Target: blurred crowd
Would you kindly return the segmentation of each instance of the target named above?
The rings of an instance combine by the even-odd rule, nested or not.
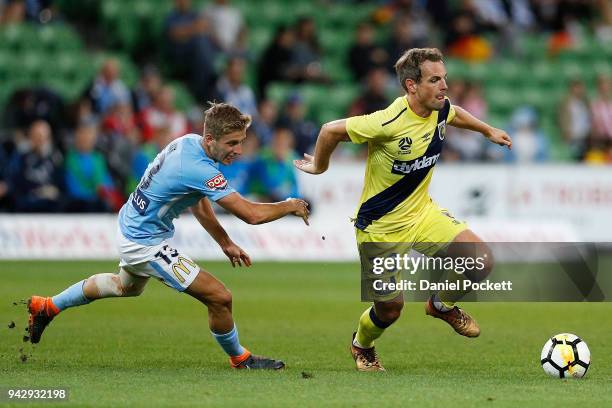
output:
[[[331,84],[332,80],[322,64],[324,55],[315,18],[299,16],[295,22],[277,27],[271,41],[258,56],[248,46],[249,29],[239,9],[228,0],[212,0],[199,9],[189,0],[174,0],[172,11],[164,18],[163,59],[172,63],[168,74],[149,62],[142,65],[137,83],[130,89],[123,80],[118,59],[107,59],[80,98],[68,102],[44,86],[20,89],[12,95],[4,110],[0,150],[0,210],[23,212],[91,212],[118,211],[156,154],[174,139],[190,132],[202,134],[205,101],[226,101],[254,118],[239,161],[222,169],[232,185],[243,194],[263,200],[280,200],[300,193],[292,160],[312,151],[321,123],[313,122],[302,94],[292,91],[279,105],[267,95],[270,82]],[[596,37],[612,42],[612,13],[606,0],[419,0],[380,1],[371,16],[357,26],[345,63],[354,79],[363,89],[346,110],[345,116],[365,114],[385,107],[401,93],[392,68],[395,61],[407,48],[435,45],[448,55],[470,61],[483,61],[504,50],[512,53],[514,34],[519,31],[551,32],[551,47],[564,47],[585,23]],[[612,164],[612,107],[611,78],[602,74],[597,80],[596,93],[589,96],[584,81],[578,78],[567,84],[567,93],[558,107],[558,121],[563,139],[575,160]],[[449,128],[444,161],[547,162],[550,158],[550,138],[541,127],[538,112],[529,106],[520,106],[511,114],[505,127],[515,141],[512,152],[492,147],[482,137],[459,129]],[[43,24],[60,18],[52,0],[0,0],[0,24],[20,24],[24,19]],[[488,120],[488,104],[481,84],[475,81],[455,80],[449,83],[449,98],[479,118]],[[176,108],[174,89],[168,85],[169,77],[183,80],[199,104],[183,112]],[[345,146],[337,154],[349,160],[362,160],[366,153],[361,146]],[[250,66],[257,76],[253,82],[245,80]],[[378,34],[383,26],[390,34],[383,42]]]
[[[592,97],[588,97],[584,81],[577,79],[571,80],[558,108],[558,122],[560,126],[561,137],[560,142],[566,144],[573,159],[591,164],[612,164],[612,98],[612,78],[603,75],[598,77],[596,94]],[[452,127],[448,129],[445,150],[443,154],[446,161],[496,161],[530,163],[541,163],[550,161],[551,138],[540,125],[538,112],[535,108],[526,105],[515,108],[504,128],[513,138],[513,150],[500,149],[468,131]],[[487,104],[479,84],[459,80],[451,83],[449,90],[449,96],[452,102],[463,107],[480,119],[487,121]]]

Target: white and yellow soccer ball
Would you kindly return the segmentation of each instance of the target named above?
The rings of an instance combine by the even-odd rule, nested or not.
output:
[[[581,378],[585,376],[591,361],[590,351],[587,345],[582,339],[575,335],[570,333],[561,333],[552,337],[545,343],[541,353],[541,363],[545,372],[550,375],[559,378]]]

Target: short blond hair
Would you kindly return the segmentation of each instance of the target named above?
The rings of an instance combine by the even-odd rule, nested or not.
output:
[[[440,50],[436,48],[413,48],[405,52],[398,60],[394,66],[397,74],[397,77],[402,87],[407,91],[405,83],[408,78],[418,83],[422,77],[421,69],[420,67],[423,62],[428,61],[436,62],[443,61],[443,56]]]
[[[204,114],[204,135],[211,134],[214,139],[218,139],[227,134],[239,131],[245,130],[251,125],[251,117],[242,113],[239,109],[232,105],[225,103],[219,103],[209,102],[209,107]]]

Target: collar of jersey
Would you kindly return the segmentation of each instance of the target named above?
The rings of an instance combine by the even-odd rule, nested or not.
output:
[[[418,115],[413,111],[409,105],[407,97],[407,95],[405,95],[401,97],[403,101],[403,103],[407,109],[407,113],[410,118],[419,120],[423,122],[425,122],[429,120],[433,114],[433,110],[429,117],[422,117]]]

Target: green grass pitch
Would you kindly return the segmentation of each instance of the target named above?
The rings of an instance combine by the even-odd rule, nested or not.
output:
[[[467,339],[455,334],[445,323],[425,316],[422,303],[407,303],[402,318],[376,343],[387,373],[357,373],[348,351],[350,336],[365,305],[359,302],[359,265],[350,263],[257,263],[249,269],[233,269],[226,263],[200,262],[203,267],[222,279],[234,294],[234,312],[243,344],[254,352],[285,360],[288,368],[282,372],[250,372],[230,370],[227,360],[208,332],[206,309],[196,301],[152,280],[140,298],[100,300],[84,307],[68,310],[49,326],[40,344],[34,347],[21,341],[27,317],[24,305],[13,306],[13,301],[27,298],[31,293],[53,295],[73,282],[98,272],[115,271],[116,262],[0,262],[0,311],[2,327],[0,339],[0,387],[68,387],[70,406],[361,406],[466,407],[538,407],[557,406],[612,407],[612,303],[497,303],[465,304],[466,309],[477,318],[482,328],[481,338]],[[539,365],[539,353],[548,336],[561,332],[572,332],[582,337],[591,348],[592,362],[587,377],[581,380],[561,380],[547,377]],[[20,360],[19,348],[31,355],[25,363]],[[12,330],[7,327],[12,320],[18,326]]]

